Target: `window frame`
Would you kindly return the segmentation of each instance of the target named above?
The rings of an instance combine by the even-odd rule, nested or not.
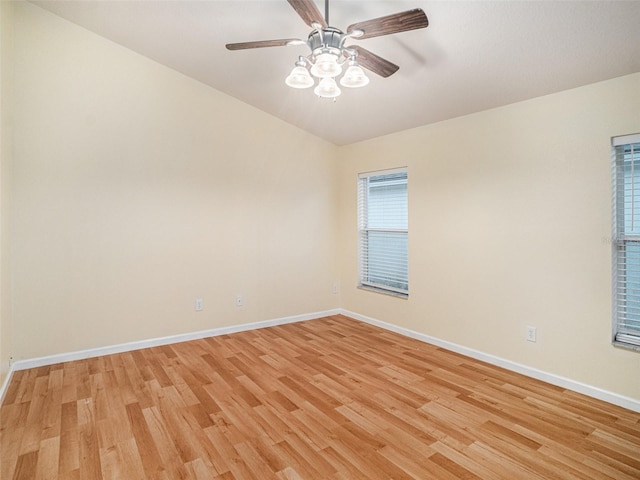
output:
[[[640,331],[636,334],[633,327],[629,328],[629,322],[635,323],[638,319],[631,319],[626,315],[630,308],[640,308],[640,298],[638,294],[639,286],[634,287],[635,307],[627,307],[628,282],[631,261],[628,261],[628,245],[640,246],[640,232],[628,232],[626,227],[628,212],[637,217],[636,221],[640,226],[640,133],[615,137],[611,138],[612,192],[613,205],[612,210],[612,340],[613,345],[640,351]],[[625,152],[621,157],[618,153],[620,147],[632,146],[632,154],[631,201],[627,200],[625,188],[627,182],[625,160]],[[640,277],[640,271],[637,270],[637,277]],[[631,227],[634,231],[638,228]]]
[[[397,168],[367,172],[358,174],[357,200],[358,270],[358,288],[402,298],[409,298],[408,249],[408,167],[399,167]],[[370,178],[405,174],[404,182],[407,186],[406,197],[406,208],[407,228],[377,227],[370,226],[367,221],[370,207],[369,194],[370,194],[369,183]],[[406,236],[406,252],[405,256],[399,265],[394,265],[395,269],[406,270],[406,276],[401,280],[407,285],[406,289],[396,287],[375,282],[370,280],[369,265],[369,240],[371,232],[393,235],[397,234]],[[394,281],[390,277],[389,282]],[[391,179],[389,185],[393,184]]]

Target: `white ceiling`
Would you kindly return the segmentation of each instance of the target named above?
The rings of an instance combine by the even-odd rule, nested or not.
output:
[[[311,90],[293,90],[283,83],[298,56],[309,53],[306,45],[235,51],[226,50],[225,43],[286,38],[306,39],[310,30],[285,0],[204,0],[82,1],[50,0],[31,2],[81,26],[338,145],[342,145],[640,71],[640,1],[412,1],[330,0],[330,24],[344,30],[352,23],[419,7],[426,12],[431,25],[426,29],[358,41],[350,40],[400,66],[399,72],[384,80],[371,72],[369,86],[359,89],[345,89],[336,102],[317,98]],[[323,0],[315,0],[320,12],[324,12]]]

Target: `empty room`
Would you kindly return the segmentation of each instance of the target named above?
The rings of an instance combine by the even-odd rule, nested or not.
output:
[[[451,479],[640,479],[640,2],[636,1],[77,0],[1,1],[0,6],[0,479],[96,480]]]

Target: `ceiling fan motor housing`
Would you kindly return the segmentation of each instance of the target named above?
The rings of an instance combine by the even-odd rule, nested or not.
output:
[[[323,53],[330,53],[339,57],[342,55],[342,49],[346,37],[343,31],[333,27],[328,27],[323,29],[316,29],[310,33],[307,42],[314,56],[317,56]]]

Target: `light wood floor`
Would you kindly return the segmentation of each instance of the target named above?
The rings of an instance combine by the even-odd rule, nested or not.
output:
[[[0,479],[210,479],[591,479],[640,479],[640,414],[549,385],[339,315],[322,319],[15,372],[0,411]]]

